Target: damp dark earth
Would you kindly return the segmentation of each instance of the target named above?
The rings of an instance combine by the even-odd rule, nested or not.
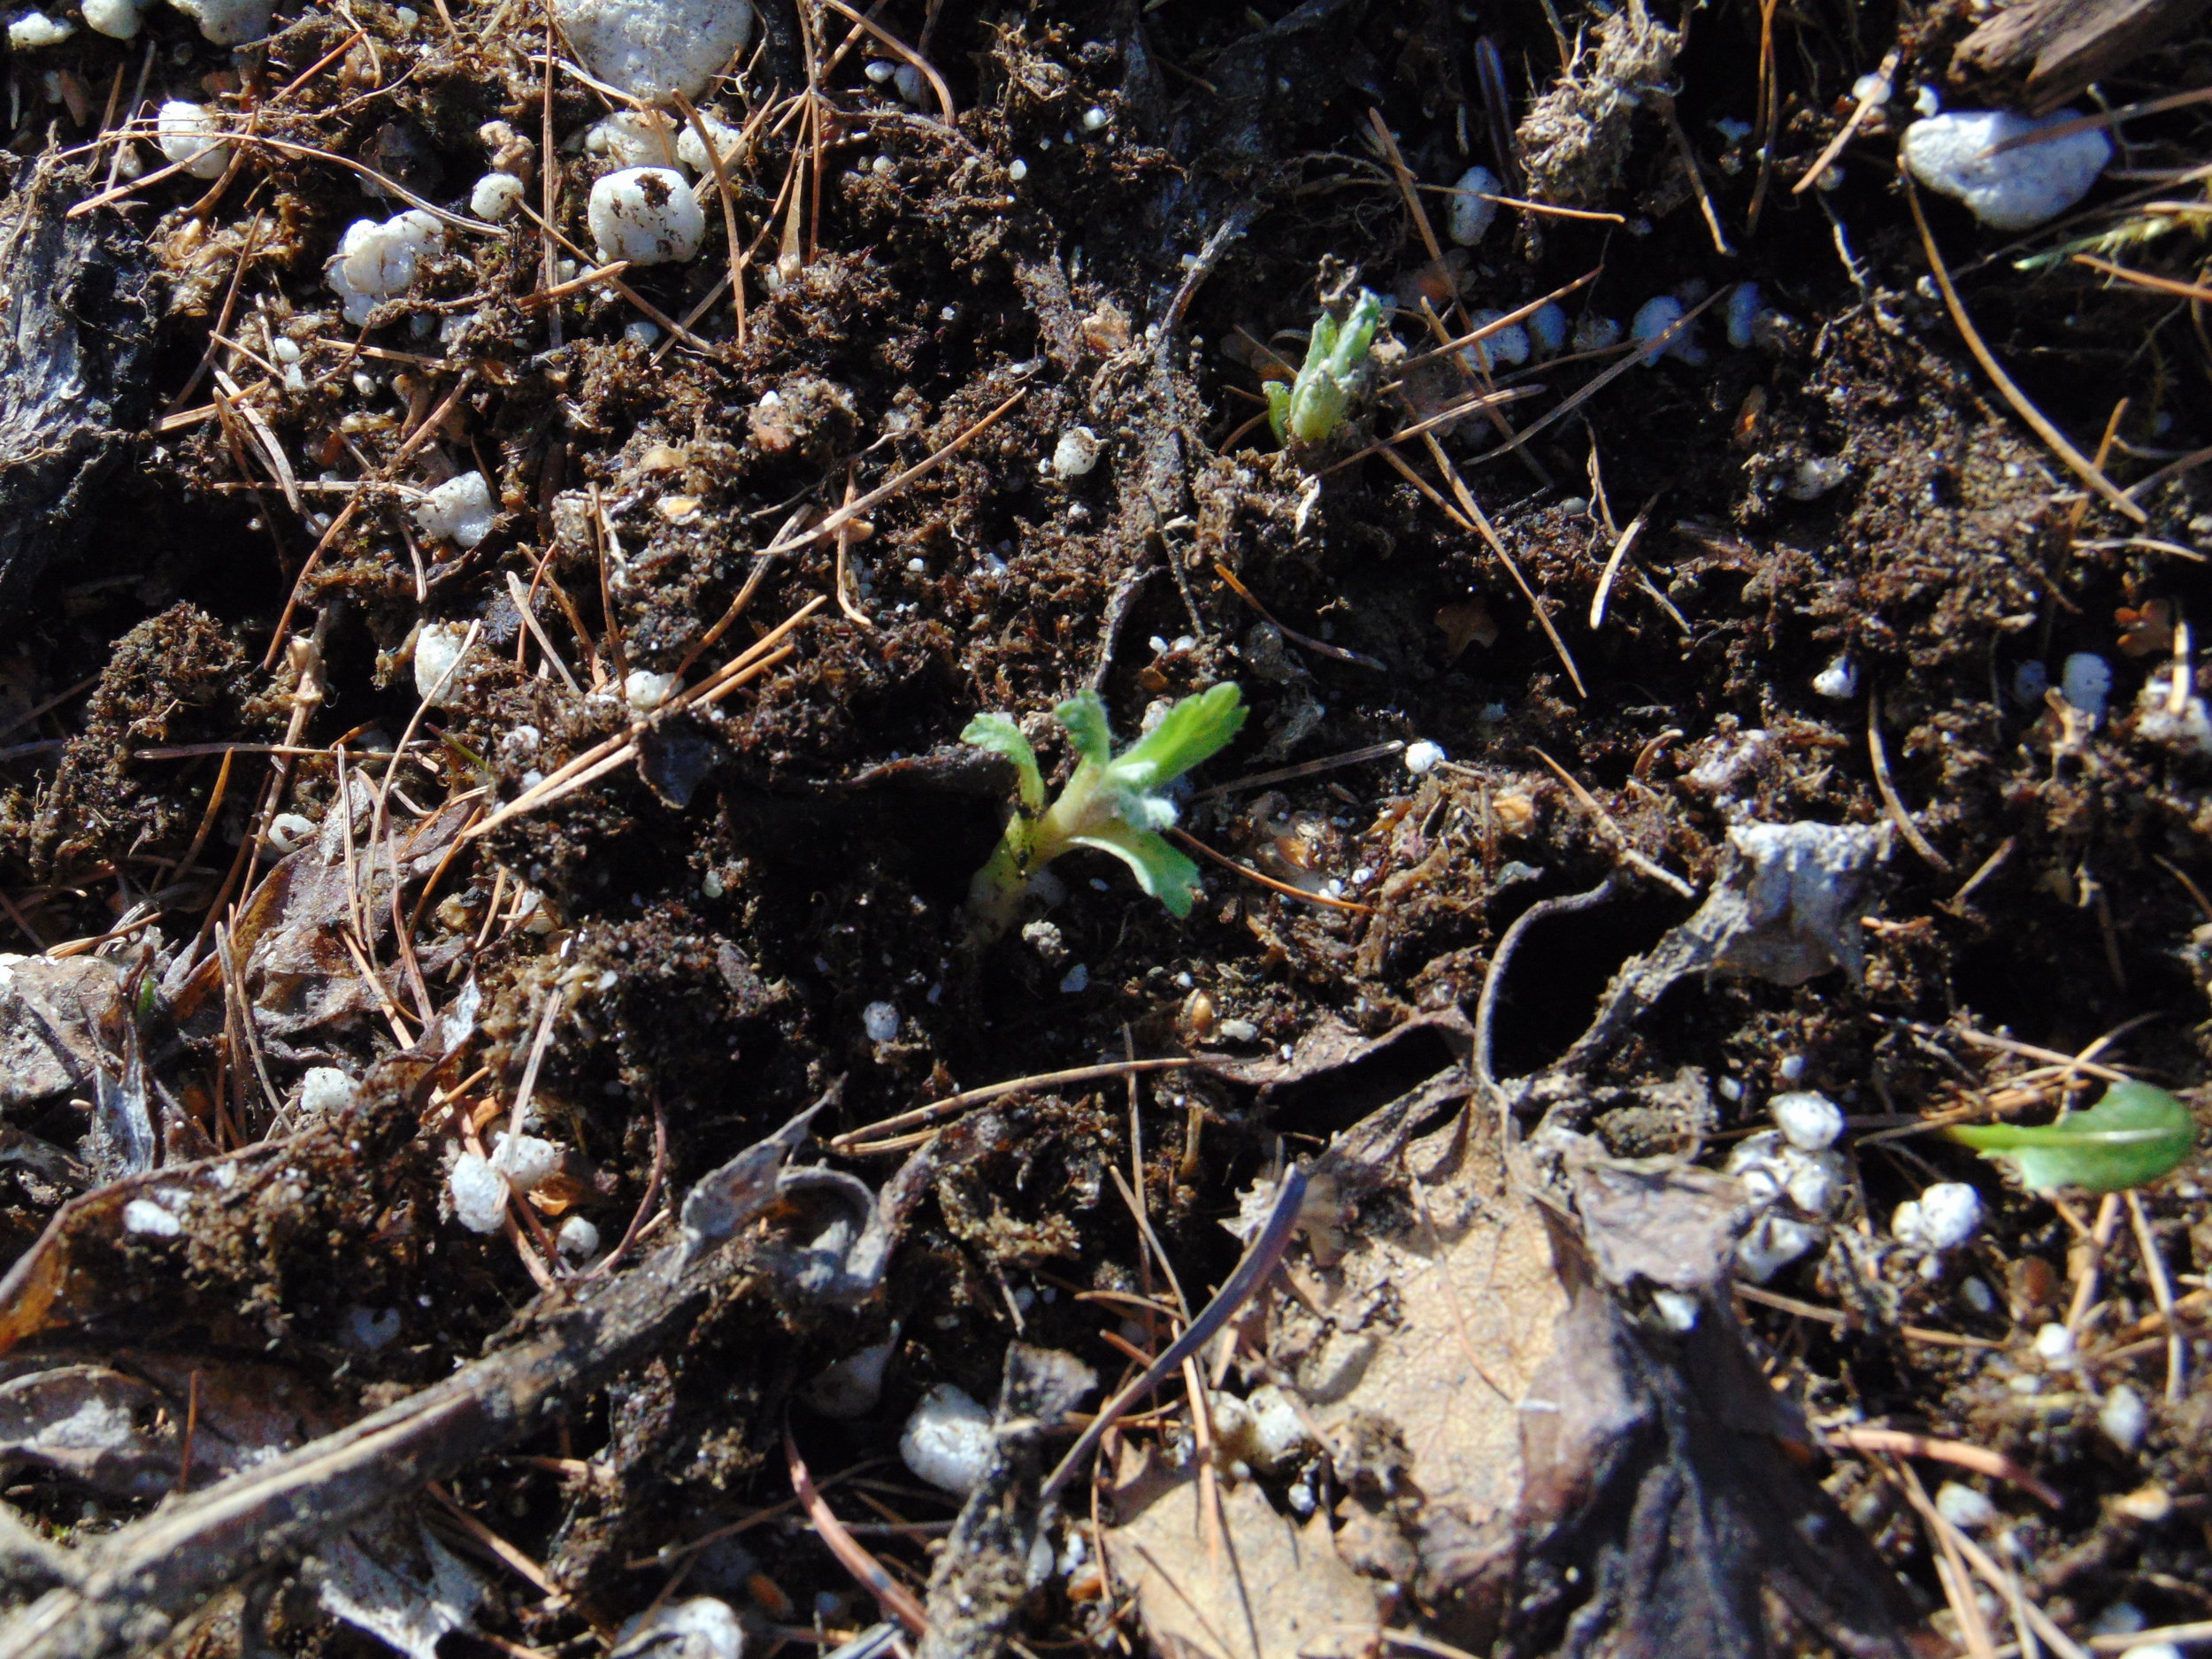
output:
[[[2212,1644],[2212,1229],[2197,1121],[2212,1107],[2212,58],[2203,0],[1305,0],[972,4],[968,0],[55,0],[10,13],[0,388],[0,1655],[1167,1655],[1171,1659],[2178,1655]]]

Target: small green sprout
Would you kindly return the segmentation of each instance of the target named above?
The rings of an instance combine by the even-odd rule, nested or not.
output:
[[[1290,386],[1271,380],[1265,387],[1271,424],[1279,441],[1310,445],[1325,441],[1342,419],[1355,396],[1364,389],[1371,349],[1384,316],[1382,303],[1376,295],[1363,288],[1342,320],[1325,311],[1313,326],[1306,360]]]
[[[1087,847],[1109,853],[1126,863],[1143,889],[1179,918],[1188,914],[1197,890],[1197,867],[1156,833],[1176,823],[1177,809],[1164,792],[1174,780],[1219,751],[1237,734],[1246,717],[1237,684],[1226,682],[1179,701],[1156,728],[1122,753],[1114,757],[1107,713],[1097,694],[1086,690],[1059,705],[1053,712],[1068,731],[1080,759],[1061,795],[1048,807],[1045,785],[1033,749],[1010,716],[993,713],[976,716],[962,733],[962,741],[1006,756],[1019,772],[1019,801],[997,849],[970,884],[970,918],[978,941],[995,940],[1016,920],[1028,880],[1071,847]]]
[[[2040,1194],[2068,1188],[2100,1193],[2116,1192],[2153,1182],[2176,1168],[2194,1147],[2195,1124],[2188,1107],[2170,1092],[2140,1082],[2126,1081],[2112,1085],[2093,1109],[2064,1115],[2045,1127],[2004,1124],[1950,1127],[1947,1134],[1993,1160],[2010,1163],[2026,1187]]]

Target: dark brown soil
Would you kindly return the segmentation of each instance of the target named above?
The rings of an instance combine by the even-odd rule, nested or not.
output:
[[[354,218],[397,211],[320,157],[256,150],[219,189],[189,178],[145,187],[111,209],[154,250],[165,288],[153,401],[220,413],[154,426],[58,560],[0,627],[0,866],[12,947],[27,953],[159,918],[104,949],[132,981],[155,1115],[176,1160],[294,1126],[265,1100],[216,970],[187,976],[276,857],[254,835],[281,810],[319,819],[343,798],[330,756],[250,746],[388,752],[415,716],[419,624],[481,624],[444,706],[426,710],[386,810],[403,826],[468,789],[490,804],[631,726],[621,675],[684,668],[692,681],[838,582],[827,541],[755,565],[796,511],[833,508],[1004,417],[866,515],[852,584],[812,618],[788,661],[713,708],[658,717],[635,763],[411,877],[410,963],[377,919],[381,989],[258,1056],[280,1097],[311,1064],[360,1072],[472,976],[484,1010],[444,1110],[383,1144],[338,1148],[292,1222],[134,1256],[165,1289],[120,1328],[89,1312],[65,1347],[192,1355],[303,1379],[333,1422],[435,1379],[473,1356],[537,1293],[518,1250],[456,1225],[440,1154],[511,1102],[549,996],[574,998],[534,1076],[541,1126],[565,1150],[547,1224],[581,1213],[611,1244],[657,1190],[680,1194],[841,1079],[826,1138],[968,1087],[1193,1046],[1226,1062],[1281,1050],[1330,1018],[1379,1035],[1423,1011],[1471,1011],[1501,932],[1532,902],[1593,886],[1621,843],[1701,890],[1748,820],[1873,825],[1891,818],[1868,733],[1923,845],[1895,846],[1860,982],[1684,984],[1633,1033],[1599,1082],[1698,1076],[1717,1122],[1600,1119],[1621,1155],[1687,1149],[1764,1126],[1770,1095],[1821,1089],[1859,1131],[1985,1102],[2038,1060],[1977,1039],[2100,1053],[2196,1100],[2212,989],[2212,756],[2148,733],[2138,694],[2169,670],[2174,625],[2212,616],[2212,472],[2161,480],[2132,524],[2088,492],[2006,406],[1926,280],[1927,263],[1878,121],[1843,152],[1840,185],[1791,193],[1893,42],[1907,52],[1894,108],[1944,72],[1966,8],[1815,7],[1778,19],[1780,116],[1755,231],[1760,9],[1697,12],[1671,66],[1671,102],[1731,251],[1719,250],[1657,104],[1646,100],[1617,150],[1528,176],[1606,219],[1509,209],[1479,248],[1433,266],[1372,137],[1377,109],[1440,232],[1447,187],[1474,162],[1493,165],[1477,39],[1497,48],[1517,121],[1557,73],[1547,6],[1177,4],[926,9],[954,130],[863,75],[856,50],[823,81],[830,111],[795,268],[770,293],[780,189],[804,125],[771,121],[731,180],[750,270],[742,344],[726,295],[670,343],[606,289],[571,296],[555,326],[534,226],[457,238],[411,290],[353,330],[337,321],[320,265]],[[1280,1148],[1311,1149],[1443,1062],[1262,1097],[1229,1069],[1115,1080],[1010,1100],[944,1141],[879,1300],[858,1316],[744,1295],[523,1448],[451,1484],[466,1510],[537,1562],[561,1594],[500,1578],[480,1627],[511,1645],[585,1651],[664,1593],[664,1553],[790,1495],[780,1439],[790,1420],[817,1476],[874,1459],[848,1521],[954,1512],[904,1478],[899,1426],[934,1383],[993,1398],[1015,1337],[1080,1355],[1110,1376],[1125,1363],[1078,1291],[1133,1291],[1150,1276],[1114,1189],[1135,1159],[1162,1248],[1195,1297],[1238,1247],[1219,1224]],[[1855,1247],[1816,1252],[1767,1286],[1832,1320],[1745,1304],[1758,1354],[1818,1425],[1885,1423],[1995,1450],[2053,1483],[2063,1507],[1986,1481],[2030,1594],[2084,1638],[2124,1603],[2154,1626],[2212,1615],[2202,1512],[2212,1341],[2163,1398],[2167,1350],[2129,1229],[2106,1251],[2085,1371],[2022,1390],[2081,1269],[2074,1233],[1962,1148],[1924,1137],[1854,1146]],[[1786,320],[1740,350],[1705,312],[1706,361],[1633,368],[1505,454],[1479,416],[1440,435],[1572,657],[1572,672],[1418,438],[1382,457],[1318,467],[1411,422],[1394,394],[1324,455],[1292,457],[1254,421],[1264,345],[1295,364],[1330,258],[1407,302],[1525,305],[1594,269],[1567,309],[1627,320],[1646,300],[1755,280]],[[1133,734],[1148,706],[1233,678],[1253,714],[1182,820],[1305,903],[1213,865],[1187,920],[1146,900],[1110,859],[1071,855],[1048,929],[975,950],[960,913],[1006,781],[955,746],[986,710],[1027,720],[1087,684]],[[465,200],[495,119],[535,143],[544,115],[535,8],[454,3],[403,27],[392,7],[280,16],[266,48],[209,48],[179,13],[149,15],[150,99],[274,89],[365,33],[334,64],[270,102],[260,130],[354,159],[443,204]],[[1929,196],[1927,211],[1980,335],[2036,403],[2124,486],[2212,431],[2201,305],[2024,257],[2143,221],[2108,180],[2070,226],[2010,243]],[[1601,910],[1532,933],[1499,1018],[1500,1074],[1521,1074],[1562,1050],[1600,988],[1694,904],[1648,879]],[[696,1558],[681,1593],[719,1594],[767,1624],[850,1632],[874,1608],[809,1531],[783,1518]],[[86,142],[140,50],[83,33],[17,58],[19,157]],[[1976,1183],[1993,1219],[1932,1278],[1883,1249],[1893,1206],[1939,1178]],[[1826,1484],[1932,1608],[1943,1596],[1914,1512],[1871,1463],[1839,1457]],[[416,529],[405,486],[480,469],[501,506],[489,538],[466,551]],[[2200,1306],[2208,1251],[2195,1162],[2145,1196],[2151,1234]],[[2099,654],[2113,668],[2110,714],[2093,730],[2015,694],[2021,664]],[[880,1404],[833,1422],[792,1402],[826,1363],[895,1340]],[[604,104],[557,77],[558,223],[580,245],[589,178],[608,165],[572,141]],[[733,127],[806,81],[804,45],[781,6],[742,88],[713,102]],[[119,1523],[142,1505],[27,1467],[9,1490],[60,1530]],[[1144,1639],[1108,1604],[1040,1592],[1027,1617],[1038,1649]],[[711,205],[695,262],[631,271],[635,293],[681,319],[727,273]],[[26,1162],[0,1165],[0,1250],[18,1256],[68,1192]],[[2208,129],[2186,110],[2129,123],[2133,179],[2202,164]],[[278,1596],[269,1639],[286,1652],[368,1651],[304,1593]],[[2153,53],[2102,91],[2115,105],[2205,79],[2201,42]],[[1508,378],[1537,389],[1502,414],[1526,427],[1615,359],[1536,363]],[[2189,233],[2098,245],[2101,255],[2183,281],[2204,280]],[[69,1148],[87,1110],[58,1099],[11,1111],[10,1129]],[[2100,1430],[2099,1400],[2127,1380],[2149,1402],[2139,1451]],[[1103,442],[1099,464],[1063,480],[1045,464],[1071,426]],[[397,1309],[401,1336],[371,1350],[348,1333],[360,1310]],[[866,1541],[926,1576],[924,1548],[895,1532]],[[272,379],[273,341],[299,346],[303,390]],[[1072,760],[1056,726],[1032,721],[1048,776]],[[1441,744],[1448,764],[1412,777],[1394,749]],[[295,924],[334,954],[344,906]],[[382,475],[466,372],[444,424]],[[692,656],[753,577],[727,639]],[[893,4],[891,31],[922,35],[925,8]],[[888,1003],[896,1034],[872,1039],[865,1010]]]

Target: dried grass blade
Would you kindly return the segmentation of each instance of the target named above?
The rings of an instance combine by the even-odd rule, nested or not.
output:
[[[787,1425],[783,1435],[789,1479],[818,1536],[849,1573],[878,1601],[879,1606],[916,1638],[926,1635],[930,1626],[922,1604],[891,1576],[844,1527],[815,1486]]]
[[[1994,358],[1968,314],[1955,289],[1924,211],[1912,176],[1900,161],[1900,176],[1932,273],[1954,321],[1969,349],[2010,406],[2074,473],[2123,515],[2138,524],[2147,524],[2147,514],[2113,483],[2031,402]]]

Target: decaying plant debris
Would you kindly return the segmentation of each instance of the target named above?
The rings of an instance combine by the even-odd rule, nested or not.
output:
[[[2212,1606],[2202,1509],[2212,1382],[2202,1163],[2173,1118],[2120,1190],[2028,1193],[1939,1129],[2049,1119],[2138,1078],[2200,1108],[2212,976],[2212,677],[2194,662],[2212,593],[2208,50],[2177,5],[1850,5],[1011,4],[687,0],[657,66],[622,49],[623,6],[469,0],[197,9],[60,0],[11,20],[11,166],[0,241],[0,1654],[919,1655],[1136,1651],[1199,1655],[2100,1653],[2203,1640]],[[2061,217],[2001,234],[1898,171],[1908,123],[2009,96],[2081,114],[2007,153],[2110,133],[2111,162]],[[1217,710],[1215,736],[1108,814],[1086,811],[1059,707],[1099,757],[1183,709]],[[1129,845],[1157,903],[1049,812]]]

